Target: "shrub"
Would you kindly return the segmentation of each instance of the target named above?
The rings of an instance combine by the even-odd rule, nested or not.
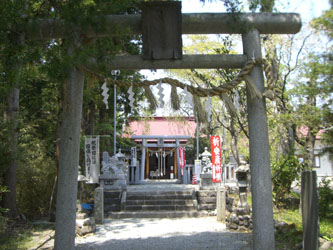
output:
[[[1,234],[5,231],[7,223],[7,218],[3,215],[9,210],[1,207],[0,208],[0,234]],[[0,202],[2,199],[2,195],[4,192],[8,192],[7,188],[5,186],[1,186],[0,184]]]
[[[318,204],[319,216],[324,218],[328,216],[329,215],[330,205],[333,196],[333,192],[330,186],[331,181],[328,179],[324,178],[320,183],[319,186],[318,191],[319,189],[319,197]]]
[[[290,193],[291,189],[291,185],[293,181],[299,178],[299,174],[301,170],[301,167],[296,157],[292,155],[289,156],[285,158],[282,158],[278,161],[272,164],[272,171],[273,193],[274,204],[278,205],[284,197]]]

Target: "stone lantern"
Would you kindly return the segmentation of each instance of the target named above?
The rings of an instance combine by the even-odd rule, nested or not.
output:
[[[211,153],[209,152],[208,151],[206,146],[204,152],[200,155],[202,158],[202,167],[203,165],[202,173],[211,173],[212,171],[212,167],[210,157],[211,157]]]
[[[249,214],[250,212],[250,208],[247,201],[247,191],[248,181],[249,167],[246,163],[242,161],[240,166],[238,167],[236,171],[237,185],[239,189],[239,201],[237,207],[236,212],[238,215],[242,215]]]
[[[213,186],[212,177],[212,164],[210,159],[211,155],[210,151],[209,153],[206,146],[205,149],[203,153],[199,155],[202,157],[202,167],[203,165],[202,171],[200,175],[200,188],[203,189],[208,188]]]
[[[107,190],[126,190],[126,180],[125,175],[123,171],[124,163],[125,156],[121,153],[121,149],[120,151],[116,154],[116,156],[109,157],[108,153],[106,152],[103,153],[102,169],[102,173],[100,177],[99,176],[100,183],[103,188]]]

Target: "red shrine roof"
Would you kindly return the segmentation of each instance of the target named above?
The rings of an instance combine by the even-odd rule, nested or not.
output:
[[[300,135],[304,137],[307,136],[308,132],[309,132],[309,128],[307,126],[303,125],[298,129],[299,136]],[[316,136],[316,139],[319,140],[323,137],[321,136],[326,132],[324,131],[326,130],[323,129],[319,130],[319,131]]]
[[[196,125],[196,120],[192,117],[150,117],[148,118],[143,118],[137,121],[130,121],[128,126],[125,130],[124,137],[130,137],[134,135],[141,135],[162,136],[168,136],[183,135],[190,136],[193,138],[195,137]]]

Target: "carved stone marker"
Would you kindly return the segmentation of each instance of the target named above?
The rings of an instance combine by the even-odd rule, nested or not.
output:
[[[94,200],[94,217],[96,224],[103,224],[104,218],[104,192],[103,188],[99,187],[95,189]]]

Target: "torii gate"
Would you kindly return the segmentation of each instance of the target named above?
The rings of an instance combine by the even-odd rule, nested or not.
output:
[[[232,13],[216,13],[206,14],[181,14],[182,34],[242,34],[243,49],[244,53],[240,55],[183,55],[182,59],[172,60],[145,60],[140,56],[117,56],[111,59],[107,67],[111,69],[175,69],[198,68],[242,68],[248,59],[253,57],[257,59],[262,57],[259,34],[295,34],[301,29],[301,20],[299,14],[289,13],[240,13],[235,20]],[[55,250],[75,250],[75,222],[77,183],[79,156],[80,128],[81,123],[84,75],[77,67],[73,66],[65,88],[66,96],[62,119],[60,152],[59,177],[57,196]],[[259,250],[275,249],[270,162],[267,120],[265,99],[250,98],[249,90],[247,89],[248,123],[249,125],[251,180],[253,215],[253,235],[254,249]],[[96,31],[92,25],[84,28],[74,27],[74,38],[72,44],[72,48],[80,47],[80,36],[91,37],[111,36],[115,26],[122,29],[129,28],[131,34],[140,34],[142,30],[140,14],[133,15],[111,15],[101,18],[99,23],[106,25],[106,29],[102,31]],[[25,30],[26,39],[48,39],[64,37],[65,32],[60,20],[49,19],[47,20],[32,20]],[[264,93],[264,79],[261,66],[256,65],[252,70],[250,75],[260,93]],[[252,29],[244,30],[244,24],[249,25]],[[96,18],[95,25],[100,20]],[[72,49],[67,52],[72,54]],[[88,67],[94,67],[93,63]]]

